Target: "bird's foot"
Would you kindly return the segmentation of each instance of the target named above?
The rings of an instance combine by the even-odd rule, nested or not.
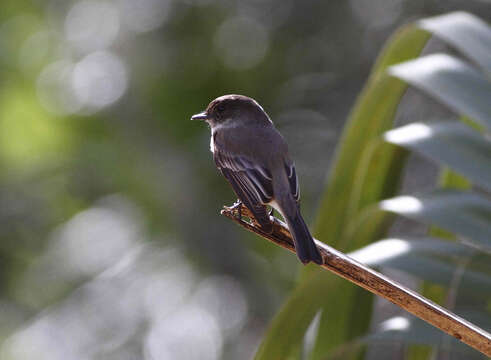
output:
[[[242,203],[239,198],[233,205],[229,207],[224,207],[228,210],[232,212],[237,219],[241,220],[242,218]]]

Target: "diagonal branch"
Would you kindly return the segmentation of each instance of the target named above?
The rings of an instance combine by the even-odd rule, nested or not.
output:
[[[315,240],[323,259],[322,267],[356,284],[371,292],[388,300],[409,312],[486,355],[491,357],[491,335],[482,329],[467,321],[411,290],[358,262],[320,241]],[[248,230],[257,234],[286,249],[295,252],[292,238],[286,226],[279,220],[274,218],[273,232],[270,234],[263,231],[259,227],[254,225],[254,218],[245,206],[239,205],[232,207],[225,207],[220,213]],[[245,221],[240,215],[246,216],[253,221],[250,222]]]

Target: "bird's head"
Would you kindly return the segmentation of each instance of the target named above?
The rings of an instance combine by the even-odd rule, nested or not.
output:
[[[203,120],[208,122],[212,128],[219,125],[228,124],[266,124],[271,122],[268,116],[260,105],[253,99],[246,96],[233,94],[231,95],[225,95],[217,98],[209,104],[205,111],[192,116],[190,120]]]

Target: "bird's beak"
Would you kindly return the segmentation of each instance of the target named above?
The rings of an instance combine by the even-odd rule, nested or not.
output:
[[[208,115],[205,110],[203,112],[196,114],[191,117],[191,120],[201,120],[203,121],[208,119]]]

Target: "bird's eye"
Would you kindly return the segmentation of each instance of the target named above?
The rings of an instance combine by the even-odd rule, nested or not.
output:
[[[217,111],[221,113],[222,112],[226,109],[225,108],[223,104],[219,104],[217,107]]]

